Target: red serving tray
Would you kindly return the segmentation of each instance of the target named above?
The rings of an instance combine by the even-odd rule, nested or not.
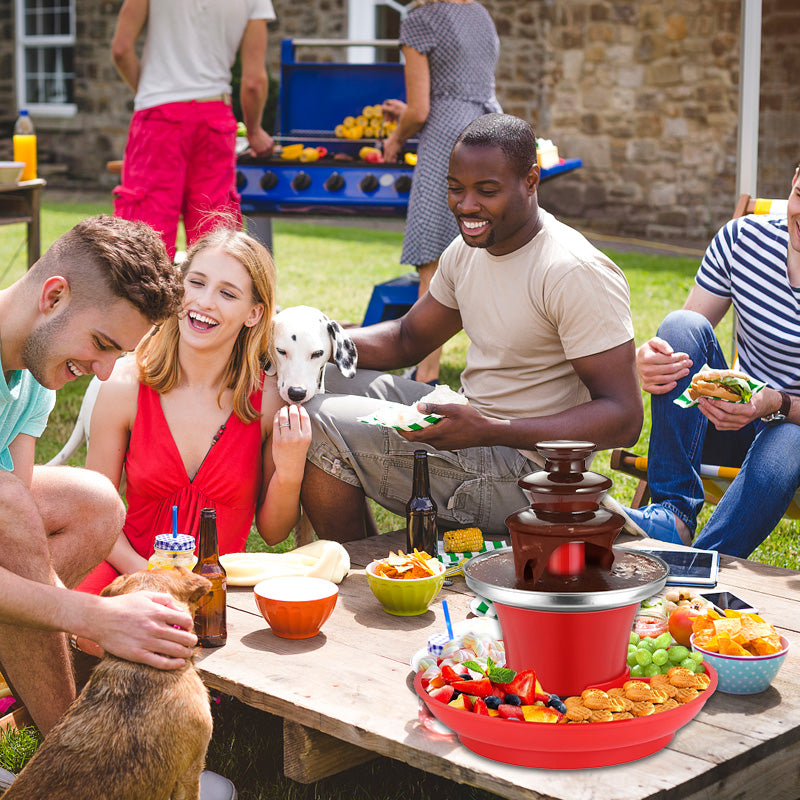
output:
[[[421,671],[414,678],[415,689],[430,711],[438,720],[455,732],[463,745],[479,755],[501,762],[522,766],[551,769],[577,769],[610,766],[637,760],[657,752],[668,744],[676,731],[697,715],[716,688],[718,681],[716,671],[705,663],[706,672],[711,680],[709,687],[693,700],[668,711],[628,720],[586,724],[562,724],[510,721],[502,718],[479,715],[452,707],[430,697],[422,686]],[[624,678],[615,685],[622,685]]]

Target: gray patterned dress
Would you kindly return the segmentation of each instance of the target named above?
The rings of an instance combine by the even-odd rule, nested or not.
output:
[[[419,266],[437,260],[445,248],[460,232],[448,207],[446,177],[450,153],[455,140],[466,125],[483,114],[502,111],[496,99],[494,73],[499,53],[499,39],[489,13],[477,2],[457,3],[440,0],[413,9],[401,23],[399,42],[427,56],[429,61],[431,94],[429,115],[419,135],[418,162],[414,172],[401,259],[401,263]]]

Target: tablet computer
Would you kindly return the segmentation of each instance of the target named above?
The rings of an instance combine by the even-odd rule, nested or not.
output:
[[[669,573],[666,583],[670,585],[715,586],[718,578],[719,560],[719,553],[715,551],[694,549],[679,550],[650,548],[642,550],[658,557],[665,561],[669,568]]]

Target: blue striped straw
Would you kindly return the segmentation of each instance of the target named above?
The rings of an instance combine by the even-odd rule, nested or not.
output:
[[[172,509],[172,527],[173,537],[177,537],[178,533],[177,532],[177,506],[173,504]]]

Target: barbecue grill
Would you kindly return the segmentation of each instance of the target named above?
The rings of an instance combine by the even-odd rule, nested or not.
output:
[[[405,217],[414,168],[404,163],[383,164],[362,162],[357,155],[362,147],[379,145],[379,139],[338,139],[333,131],[347,115],[357,116],[365,106],[380,104],[386,98],[405,99],[404,71],[401,63],[338,63],[297,60],[298,49],[357,47],[399,48],[398,40],[284,39],[281,44],[281,63],[279,101],[279,131],[275,137],[276,143],[284,147],[294,144],[326,148],[327,155],[314,162],[287,161],[279,157],[255,158],[239,155],[237,169],[237,188],[240,194],[242,213],[248,218],[248,230],[272,248],[270,219],[274,215]],[[541,171],[541,181],[582,166],[579,159],[562,159],[559,164]],[[415,153],[417,140],[409,140],[405,149]]]

